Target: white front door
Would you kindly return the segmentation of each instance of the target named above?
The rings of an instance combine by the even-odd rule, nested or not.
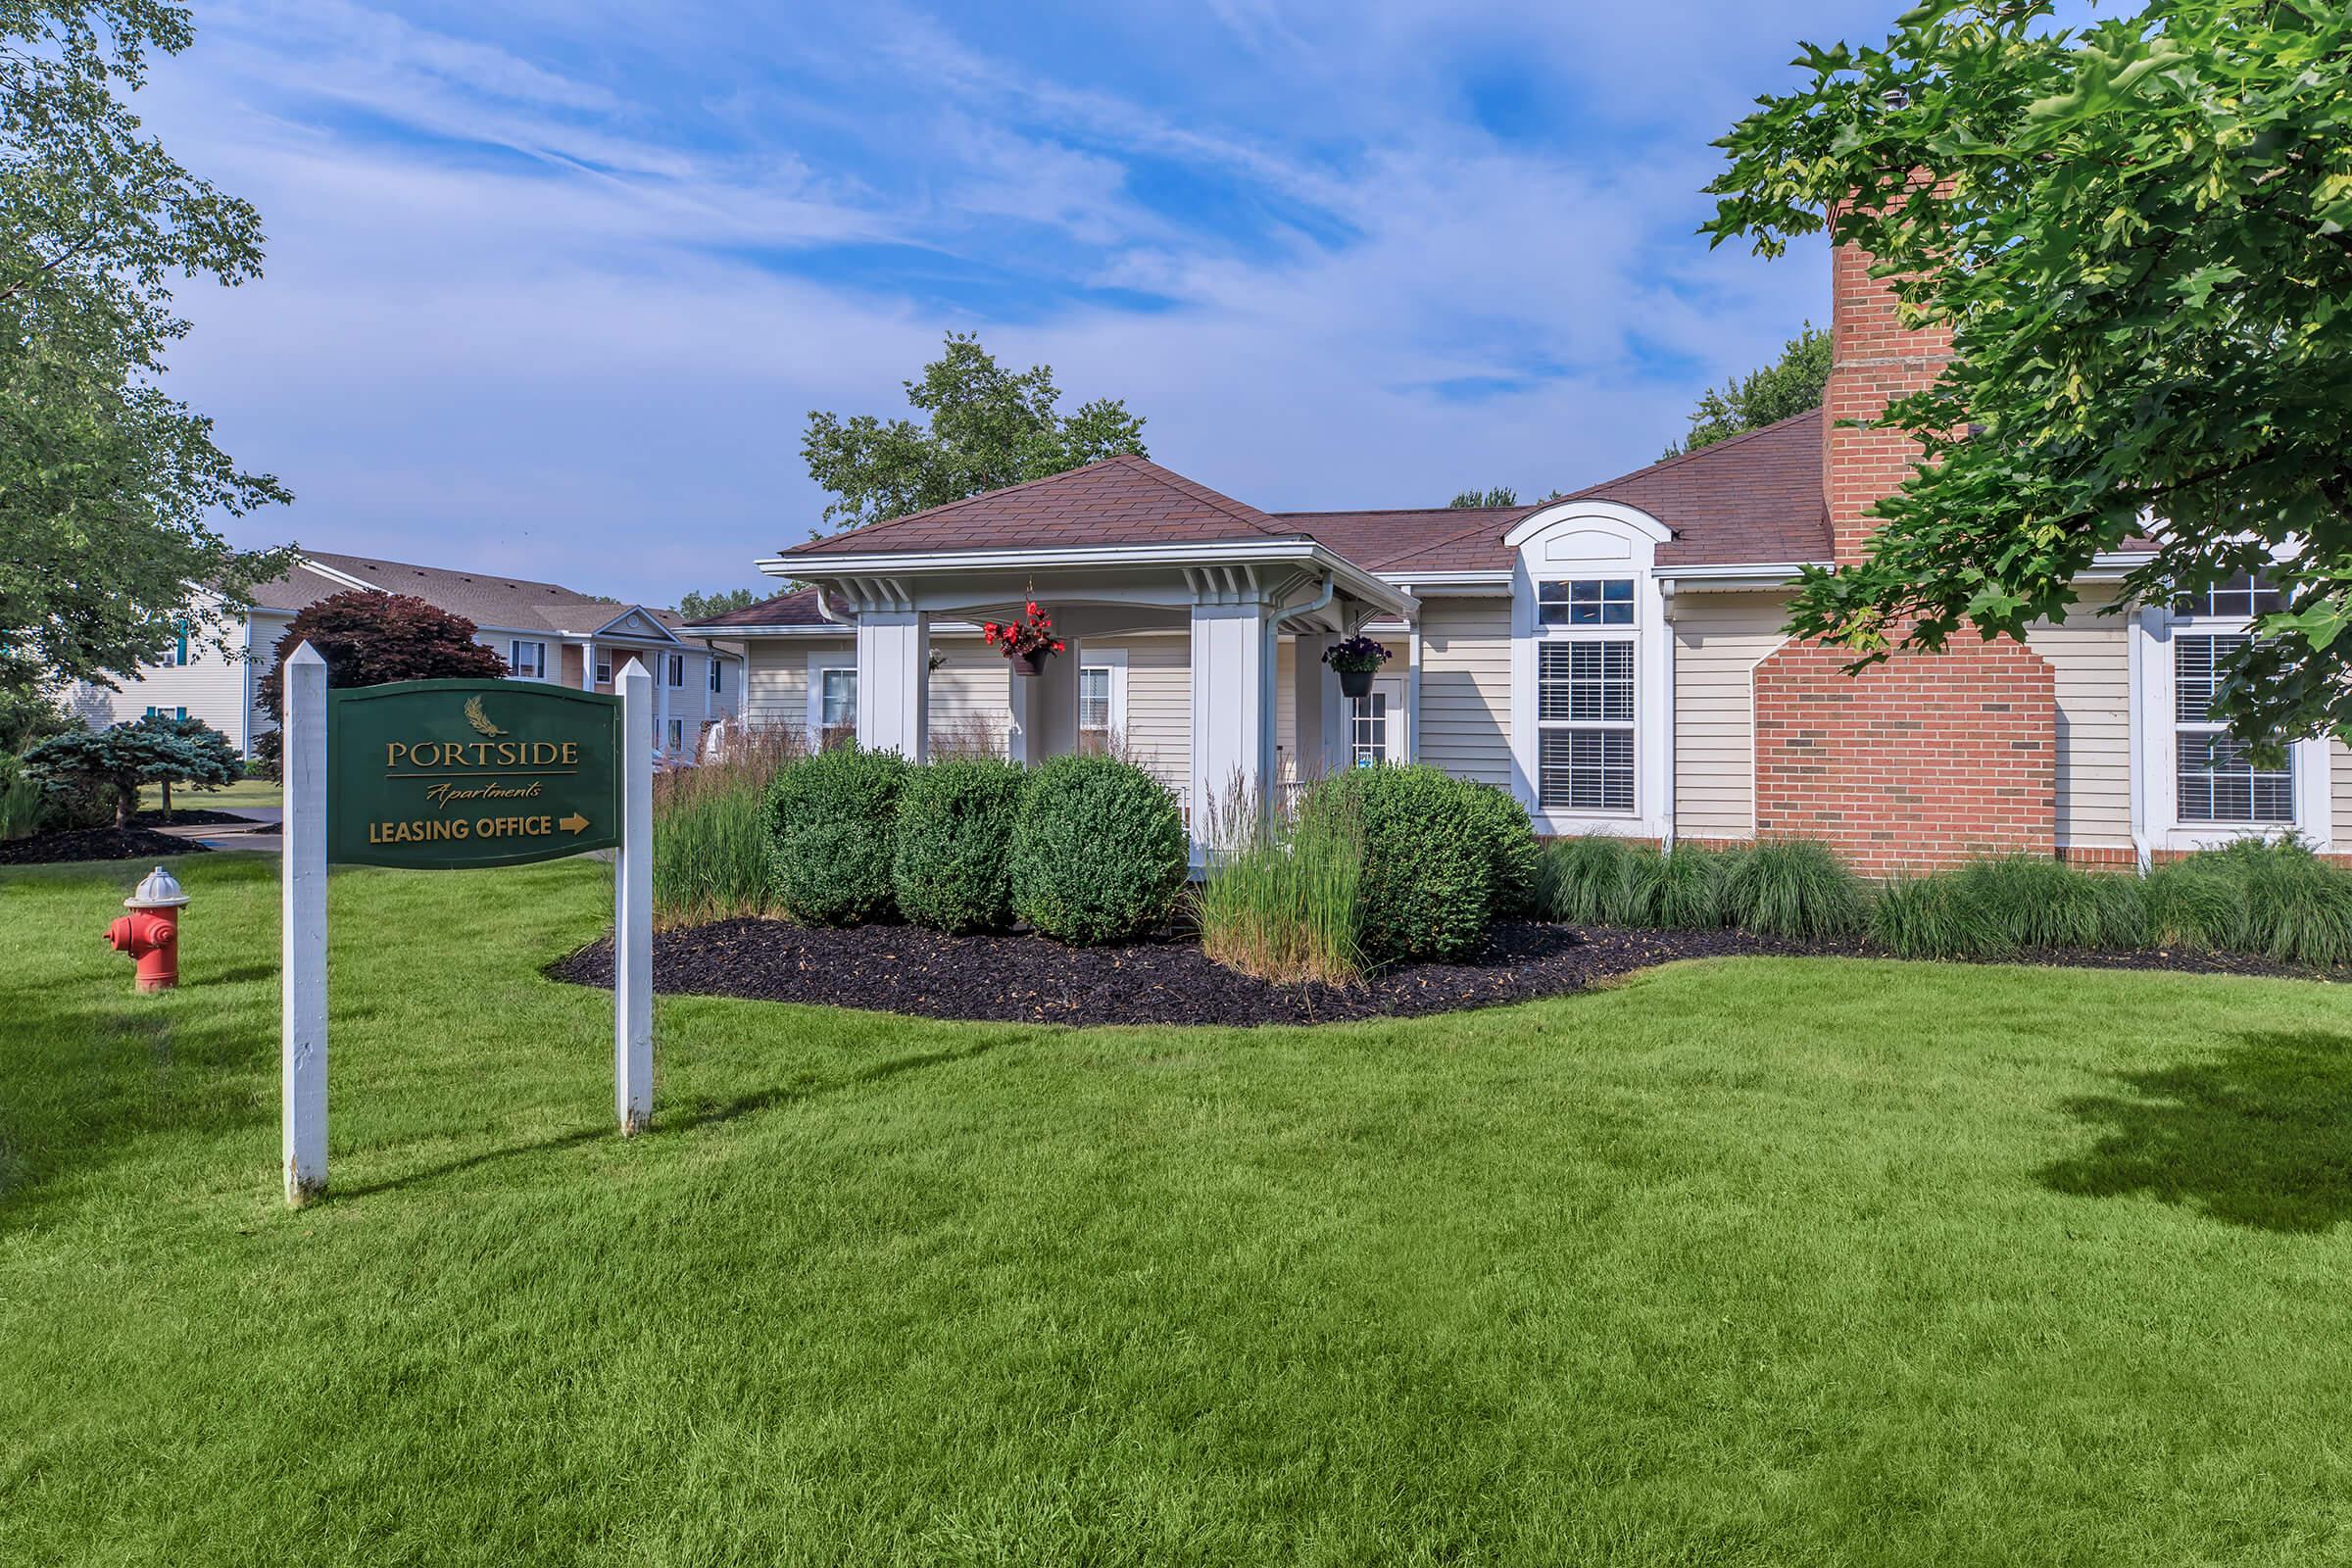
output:
[[[1409,755],[1406,737],[1407,716],[1402,677],[1376,680],[1368,697],[1348,701],[1348,766],[1364,766],[1405,762]]]

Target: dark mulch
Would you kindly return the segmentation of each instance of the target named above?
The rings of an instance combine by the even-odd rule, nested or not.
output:
[[[1746,956],[1881,956],[1861,944],[1802,944],[1725,930],[1660,931],[1516,923],[1499,925],[1469,962],[1413,964],[1383,971],[1359,987],[1278,986],[1215,964],[1187,935],[1111,948],[1072,949],[1032,934],[952,937],[909,925],[813,929],[774,920],[741,918],[655,934],[654,978],[656,991],[846,1006],[950,1019],[1102,1024],[1243,1025],[1312,1023],[1443,1012],[1570,993],[1618,975],[1684,958]],[[2159,968],[2275,975],[2298,973],[2264,960],[2228,955],[2067,953],[2027,958],[2081,967]],[[600,941],[548,967],[552,978],[600,987],[612,985],[611,943]]]
[[[103,828],[50,832],[0,842],[0,864],[30,864],[158,858],[207,852],[205,845],[134,825],[128,829]]]
[[[256,826],[255,819],[229,811],[208,808],[175,806],[168,816],[160,810],[145,810],[133,814],[132,823],[143,826],[234,826],[250,828]]]

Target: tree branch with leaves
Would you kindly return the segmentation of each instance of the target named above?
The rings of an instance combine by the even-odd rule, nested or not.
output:
[[[1872,255],[1910,324],[1949,327],[1956,359],[1930,389],[1892,402],[1877,424],[1917,438],[1923,455],[1859,564],[1804,575],[1790,630],[1841,642],[1867,661],[1900,648],[1941,649],[1954,635],[2020,636],[2037,619],[2064,618],[2096,557],[2152,537],[2153,555],[2124,585],[2135,600],[2160,603],[2284,558],[2272,571],[2288,601],[2233,668],[2219,705],[2238,734],[2270,750],[2283,738],[2352,731],[2352,7],[2311,0],[2165,0],[2081,29],[2059,28],[2043,0],[1943,2],[1914,8],[1878,47],[1805,47],[1806,85],[1765,100],[1723,140],[1731,166],[1715,182],[1714,242],[1744,238],[1768,256],[1822,230]]]

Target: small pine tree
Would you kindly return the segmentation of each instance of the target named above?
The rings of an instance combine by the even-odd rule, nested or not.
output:
[[[46,740],[25,755],[25,770],[52,788],[88,790],[110,785],[115,793],[115,826],[126,827],[143,783],[159,783],[165,788],[165,810],[170,811],[170,788],[173,782],[220,785],[233,781],[238,771],[236,753],[224,735],[200,720],[154,715],[138,721],[117,724],[104,731],[82,730]]]

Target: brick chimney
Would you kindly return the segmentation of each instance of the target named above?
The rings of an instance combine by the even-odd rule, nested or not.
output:
[[[1842,565],[1860,561],[1863,543],[1878,525],[1868,509],[1900,488],[1918,455],[1917,444],[1899,432],[1839,428],[1838,420],[1876,418],[1892,400],[1930,387],[1952,358],[1949,328],[1908,329],[1899,321],[1895,295],[1886,280],[1871,277],[1872,257],[1852,245],[1836,246],[1832,256],[1833,365],[1825,390],[1823,480],[1837,562]]]
[[[1825,839],[1866,875],[1935,867],[1984,853],[2055,852],[2057,711],[2052,669],[2040,656],[2011,640],[1985,644],[1964,630],[1941,655],[1904,654],[1849,677],[1850,651],[1817,644],[1788,643],[1760,663],[1754,675],[1755,832],[1759,836]],[[1839,428],[1838,420],[1876,417],[1893,398],[1930,386],[1953,355],[1949,330],[1906,329],[1887,282],[1870,276],[1871,257],[1850,245],[1833,251],[1833,368],[1824,393],[1823,497],[1837,564],[1853,565],[1878,524],[1871,506],[1900,488],[1918,455],[1917,444],[1899,432]]]

